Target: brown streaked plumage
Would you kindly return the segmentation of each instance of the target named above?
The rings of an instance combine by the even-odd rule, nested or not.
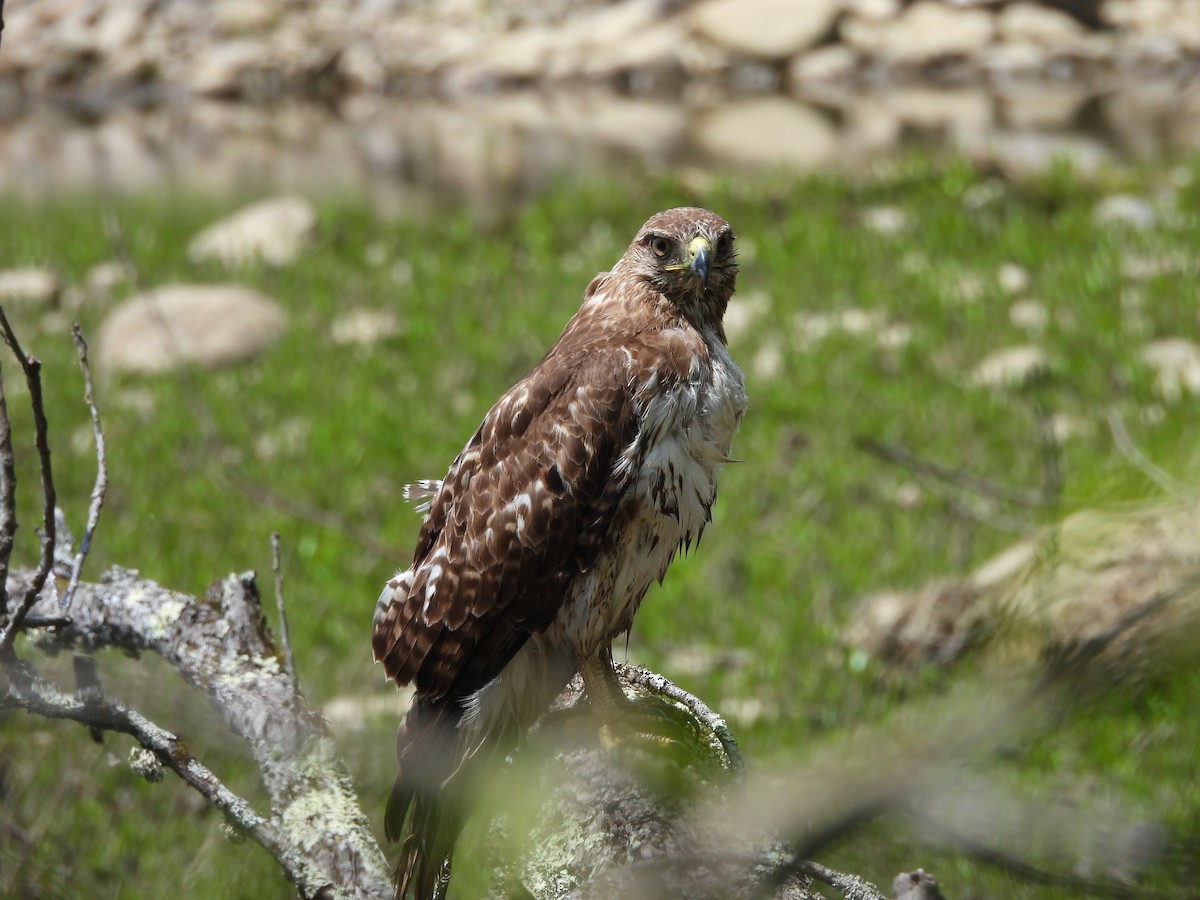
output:
[[[589,694],[612,690],[611,642],[628,628],[649,584],[662,578],[677,549],[699,539],[716,496],[716,480],[745,406],[742,376],[727,352],[722,321],[737,275],[732,233],[726,221],[708,210],[681,207],[651,216],[612,271],[595,276],[585,291],[583,303],[546,356],[495,404],[442,480],[409,486],[427,508],[411,566],[387,582],[376,606],[372,642],[374,655],[397,685],[413,684],[416,695],[397,736],[398,773],[384,822],[388,839],[403,839],[396,896],[441,897],[467,798],[476,779],[509,751],[575,672],[583,670]]]

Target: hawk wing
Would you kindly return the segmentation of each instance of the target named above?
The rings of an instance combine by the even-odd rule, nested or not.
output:
[[[631,467],[622,457],[633,445],[638,427],[628,355],[618,346],[591,346],[552,351],[492,407],[441,483],[421,528],[412,566],[388,582],[377,606],[372,640],[374,655],[398,685],[413,683],[419,695],[431,700],[468,695],[494,679],[531,635],[546,628],[558,613],[572,580],[592,564],[609,530],[616,506],[627,485]]]

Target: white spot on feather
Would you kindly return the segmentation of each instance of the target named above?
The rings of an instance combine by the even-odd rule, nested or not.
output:
[[[532,505],[530,493],[524,492],[515,497],[508,507],[515,515],[516,533],[519,540],[523,536],[526,514],[531,511]]]

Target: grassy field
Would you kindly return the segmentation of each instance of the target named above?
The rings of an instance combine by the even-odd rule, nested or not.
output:
[[[0,202],[0,267],[47,264],[61,274],[75,309],[6,308],[27,348],[43,360],[60,503],[81,530],[94,471],[90,429],[66,323],[73,317],[93,336],[110,307],[139,288],[174,281],[243,281],[278,299],[291,319],[284,339],[252,362],[222,370],[147,377],[99,375],[112,485],[88,570],[92,578],[114,563],[191,593],[229,572],[255,568],[269,585],[271,531],[281,532],[292,638],[302,684],[311,701],[387,698],[390,690],[371,667],[367,636],[378,587],[410,554],[419,520],[400,498],[406,481],[440,476],[490,403],[544,352],[573,311],[592,273],[610,267],[647,214],[670,205],[706,204],[733,222],[744,263],[730,346],[746,371],[751,402],[710,528],[698,553],[679,561],[641,610],[625,656],[665,674],[727,715],[753,768],[796,767],[859,741],[909,746],[909,709],[931,709],[961,681],[979,681],[976,708],[1004,697],[981,662],[896,676],[854,659],[838,635],[863,594],[967,573],[1016,538],[1082,508],[1116,509],[1157,499],[1159,489],[1115,447],[1104,417],[1117,411],[1141,452],[1185,483],[1196,484],[1200,409],[1196,395],[1165,399],[1140,351],[1149,340],[1198,334],[1200,164],[1114,173],[1084,183],[1064,169],[1023,185],[994,179],[962,163],[913,160],[858,178],[718,178],[702,190],[663,179],[628,191],[614,182],[565,186],[486,222],[459,208],[413,220],[381,221],[361,198],[319,202],[318,244],[291,267],[228,272],[187,262],[185,244],[197,230],[242,202],[182,195]],[[127,770],[128,740],[93,743],[82,728],[9,714],[0,720],[0,895],[30,897],[289,896],[288,887],[259,848],[226,842],[217,816],[178,783],[143,784]],[[1150,872],[1146,884],[1168,897],[1194,896],[1200,823],[1196,789],[1200,678],[1192,664],[1091,696],[982,762],[1003,783],[1047,803],[1109,801],[1160,821],[1187,848]],[[1086,896],[1026,879],[925,842],[908,821],[895,817],[852,833],[822,858],[887,887],[897,870],[932,869],[952,899]],[[183,735],[231,783],[261,802],[252,771],[205,703],[153,662],[111,659],[107,684]],[[1051,449],[1062,481],[1041,508],[989,504],[932,487],[856,448],[859,437],[905,446],[925,460],[1032,491],[1047,483],[1047,421],[1063,435]],[[335,727],[366,807],[378,823],[392,771],[393,711]],[[37,503],[24,392],[6,355],[6,388],[20,446],[20,560],[32,562]],[[1047,352],[1042,376],[1008,388],[981,385],[972,373],[990,352],[1035,342]],[[354,309],[398,311],[401,332],[368,347],[335,344],[330,323]],[[1095,225],[1095,204],[1114,192],[1150,198],[1159,214],[1151,229]],[[126,256],[136,274],[109,297],[83,289],[90,267]],[[1039,863],[1108,877],[1065,856]]]

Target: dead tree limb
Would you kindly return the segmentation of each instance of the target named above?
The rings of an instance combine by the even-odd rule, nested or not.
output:
[[[97,472],[90,498],[87,521],[72,566],[69,581],[62,602],[63,608],[69,611],[98,522],[107,489],[107,457],[105,440],[99,410],[94,398],[94,388],[87,353],[87,344],[77,323],[72,324],[72,336],[84,382],[84,400],[90,414],[97,465]]]
[[[227,576],[204,599],[171,591],[127,569],[113,567],[96,583],[80,582],[69,621],[40,638],[65,649],[90,651],[103,646],[158,654],[188,682],[206,693],[232,730],[247,742],[271,800],[271,814],[260,815],[221,785],[197,761],[183,754],[175,737],[117,702],[96,698],[60,703],[64,695],[44,681],[10,670],[7,706],[74,720],[91,727],[128,733],[229,816],[275,857],[304,898],[326,890],[353,897],[389,897],[390,875],[323,718],[296,693],[265,620],[253,573]],[[41,592],[31,613],[49,618],[59,611],[57,591],[52,585]],[[28,591],[34,574],[20,569],[10,575],[9,590]],[[58,554],[61,573],[69,572],[73,553],[65,541]]]
[[[45,414],[41,381],[41,363],[37,358],[24,352],[10,325],[2,307],[0,307],[0,331],[22,368],[30,394],[30,402],[33,414],[35,444],[39,460],[39,468],[44,503],[41,542],[41,554],[38,566],[20,601],[0,632],[0,660],[10,654],[15,637],[47,579],[53,560],[55,547],[56,497],[53,481],[47,419]],[[16,529],[15,514],[9,517],[7,504],[4,524],[12,529],[6,541],[11,551],[11,542]],[[11,433],[6,421],[3,436],[8,439],[4,454],[11,461]],[[15,477],[6,484],[15,494]]]

